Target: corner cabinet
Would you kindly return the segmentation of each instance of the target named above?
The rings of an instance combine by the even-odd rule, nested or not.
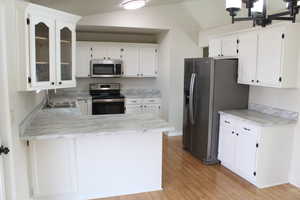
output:
[[[221,114],[220,120],[219,137],[219,143],[218,158],[223,166],[260,188],[270,187],[275,185],[284,184],[289,182],[289,173],[292,150],[294,126],[292,125],[280,125],[267,127],[255,125],[244,120],[227,114]]]
[[[80,17],[52,9],[25,2],[17,2],[17,27],[19,35],[18,40],[19,49],[18,56],[18,62],[20,74],[19,82],[20,90],[37,90],[63,88],[76,87],[75,72],[76,34],[75,30],[76,24]]]
[[[291,24],[293,23],[281,23],[262,28],[254,28],[234,33],[230,35],[220,36],[215,38],[210,41],[210,56],[214,57],[222,55],[227,56],[232,54],[236,51],[237,52],[236,56],[239,60],[238,83],[243,84],[258,86],[281,88],[297,88],[297,79],[300,44],[300,40],[298,36],[300,29],[300,23]],[[234,45],[234,38],[236,38],[236,41]],[[222,51],[229,52],[227,54]]]

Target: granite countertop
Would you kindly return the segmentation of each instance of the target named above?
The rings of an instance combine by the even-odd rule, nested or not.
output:
[[[126,90],[122,90],[121,92],[125,97],[126,98],[161,98],[161,92],[159,90],[155,89],[124,89]]]
[[[136,133],[152,131],[168,132],[174,130],[167,122],[152,114],[124,114],[112,115],[92,116],[81,115],[81,114],[78,108],[56,108],[54,109],[43,109],[39,111],[32,120],[29,126],[25,129],[24,133],[20,137],[22,140],[27,140],[50,139],[76,137],[94,135],[108,135],[115,134]]]
[[[57,93],[53,93],[49,94],[49,104],[52,105],[70,104],[76,104],[78,100],[88,100],[92,99],[92,97],[89,93],[89,91],[75,91],[72,90],[68,91],[57,91]]]
[[[218,112],[222,115],[229,115],[236,118],[240,119],[252,124],[265,127],[269,126],[278,126],[282,125],[293,124],[297,123],[297,120],[290,118],[286,118],[279,116],[277,116],[260,112],[255,110],[248,110],[244,109],[246,110],[236,110],[220,111]]]

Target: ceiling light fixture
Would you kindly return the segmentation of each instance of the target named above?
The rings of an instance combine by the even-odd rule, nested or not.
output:
[[[124,0],[121,4],[121,6],[125,9],[129,10],[133,10],[141,8],[145,6],[146,4],[146,0]]]
[[[273,20],[277,20],[292,21],[294,24],[296,20],[296,16],[299,12],[300,6],[300,0],[282,0],[287,3],[287,8],[286,6],[287,11],[285,11],[270,15],[267,14],[267,0],[226,0],[226,9],[230,14],[232,18],[232,23],[236,22],[237,21],[253,21],[253,26],[259,25],[263,27],[264,27],[272,23]],[[248,9],[248,17],[236,17],[238,12],[239,11],[240,11],[242,7],[242,3],[246,4],[246,8]]]

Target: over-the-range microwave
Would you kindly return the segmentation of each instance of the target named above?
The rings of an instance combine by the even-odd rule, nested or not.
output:
[[[116,59],[92,59],[91,62],[90,71],[91,77],[121,77],[123,74],[123,69],[122,60]]]

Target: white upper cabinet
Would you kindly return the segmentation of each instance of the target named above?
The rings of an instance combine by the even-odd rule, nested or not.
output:
[[[238,57],[239,61],[238,74],[238,82],[242,84],[253,84],[256,80],[257,59],[258,38],[258,33],[255,31],[250,32],[244,33],[239,35],[238,44]]]
[[[107,55],[108,59],[121,59],[122,57],[122,50],[123,50],[121,46],[115,45],[111,46],[110,45],[107,49]]]
[[[56,25],[56,59],[57,63],[56,77],[58,84],[57,88],[71,87],[75,87],[76,85],[75,74],[75,70],[76,70],[75,66],[76,58],[75,60],[76,50],[75,52],[76,46],[75,26],[76,25],[67,23],[57,22]]]
[[[140,50],[140,75],[143,77],[152,77],[156,76],[157,72],[157,52],[158,52],[157,48],[153,47],[141,47]]]
[[[281,67],[283,63],[281,62],[283,54],[283,49],[284,37],[282,37],[285,33],[284,27],[277,27],[273,28],[268,28],[264,30],[259,33],[258,58],[257,80],[260,84],[268,86],[280,87],[281,83],[280,81],[281,75]]]
[[[221,56],[222,52],[222,40],[219,38],[216,39],[215,37],[215,39],[211,39],[209,42],[209,56],[212,57],[216,57]]]
[[[237,55],[237,49],[238,37],[235,35],[231,36],[229,36],[222,38],[222,51],[221,56],[228,57],[236,57]]]
[[[157,77],[158,73],[158,45],[154,44],[147,44],[125,43],[89,42],[77,42],[77,54],[78,58],[77,59],[78,64],[76,77],[88,77],[90,68],[90,59],[121,59],[123,64],[124,72],[123,77],[137,77],[141,78],[146,77]]]
[[[19,78],[19,84],[20,90],[36,90],[62,88],[76,87],[75,74],[76,61],[75,56],[76,48],[75,43],[76,37],[75,28],[76,24],[80,17],[63,12],[41,6],[25,2],[17,2],[17,24],[19,52],[18,52]]]
[[[29,25],[29,41],[30,69],[31,75],[28,80],[34,88],[55,88],[55,65],[56,67],[55,60],[55,21],[47,18],[42,17],[35,15],[30,15],[29,19],[31,23]]]
[[[281,23],[263,28],[261,27],[235,33],[231,36],[220,36],[219,38],[215,38],[211,40],[209,45],[211,57],[222,55],[226,58],[235,52],[236,48],[233,41],[236,36],[238,38],[237,51],[237,56],[239,60],[239,74],[238,83],[259,86],[282,88],[297,88],[297,75],[300,44],[300,39],[298,35],[300,31],[300,23]],[[221,45],[221,51],[220,48],[220,43]]]
[[[128,46],[124,47],[122,54],[123,65],[126,78],[127,77],[135,77],[139,76],[139,48],[136,46]]]
[[[92,58],[95,59],[107,59],[108,55],[107,54],[107,46],[106,46],[101,43],[91,43],[92,45]]]
[[[236,35],[229,35],[231,36],[227,36],[219,38],[215,38],[209,41],[209,56],[212,57],[218,57],[222,56],[227,57],[236,57],[237,55],[237,39],[238,39]]]
[[[77,42],[76,45],[77,45],[76,52],[76,77],[89,77],[90,75],[90,62],[92,58],[92,48],[90,43],[88,42]]]

